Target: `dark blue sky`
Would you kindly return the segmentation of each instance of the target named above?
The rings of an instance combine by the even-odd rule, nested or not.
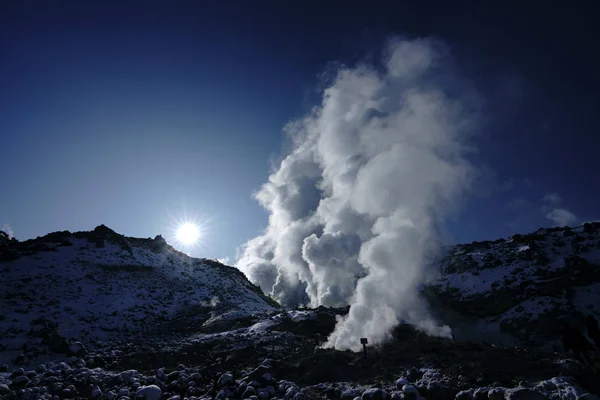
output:
[[[477,140],[479,152],[475,160],[485,172],[461,215],[449,227],[457,241],[491,239],[554,224],[546,215],[557,208],[571,212],[578,222],[598,218],[597,205],[600,191],[599,124],[600,62],[597,50],[600,33],[591,2],[527,2],[527,6],[513,2],[420,2],[330,2],[232,1],[197,2],[119,1],[12,1],[0,4],[0,225],[9,224],[18,239],[26,239],[57,230],[88,230],[102,223],[125,235],[147,237],[161,233],[169,239],[175,221],[194,215],[206,222],[207,233],[202,247],[192,252],[200,257],[233,257],[236,246],[257,235],[266,225],[267,215],[250,195],[269,177],[269,161],[281,153],[284,123],[306,112],[318,99],[319,76],[331,61],[350,63],[369,57],[376,61],[383,39],[389,35],[434,35],[449,44],[464,74],[473,81],[485,100],[485,124]]]

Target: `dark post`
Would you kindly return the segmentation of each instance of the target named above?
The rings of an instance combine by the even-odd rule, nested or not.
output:
[[[368,342],[367,338],[361,338],[360,341],[363,346],[364,356],[365,358],[367,355],[367,349],[366,344],[367,346]]]
[[[218,380],[219,378],[217,373],[215,373],[213,379],[212,398],[214,400],[216,399],[218,384]]]

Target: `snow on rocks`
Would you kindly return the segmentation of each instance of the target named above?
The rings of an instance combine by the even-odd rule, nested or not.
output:
[[[299,387],[294,384],[288,387],[285,393],[285,398],[288,399],[293,399],[300,391]]]
[[[122,372],[118,374],[119,379],[123,382],[130,383],[132,383],[136,375],[140,375],[139,374],[137,370],[128,370]]]
[[[162,238],[148,239],[129,238],[101,226],[90,232],[58,232],[23,242],[8,242],[0,252],[9,251],[16,256],[2,262],[3,278],[6,283],[0,303],[4,318],[0,319],[0,350],[1,363],[28,362],[49,352],[62,355],[84,356],[97,341],[137,339],[149,325],[162,326],[164,322],[194,315],[203,317],[235,313],[236,318],[246,318],[277,310],[276,305],[252,285],[240,271],[211,260],[191,258],[167,245]]]
[[[458,392],[455,397],[455,400],[473,400],[474,398],[473,391],[471,390],[465,390]]]
[[[224,373],[226,374],[221,375],[220,380],[219,378],[218,385],[221,387],[234,383],[234,379],[232,374],[228,373]]]
[[[351,388],[344,387],[341,391],[341,396],[340,394],[341,399],[348,400],[353,399],[357,397],[359,398],[362,396],[361,391],[361,389],[349,387]]]
[[[481,386],[461,391],[449,384],[451,380],[432,368],[415,369],[392,382],[381,382],[376,386],[366,387],[353,383],[323,383],[303,388],[288,380],[277,380],[268,364],[264,363],[246,373],[243,379],[236,382],[230,372],[218,374],[216,398],[221,399],[292,400],[315,399],[333,399],[348,400],[358,398],[362,400],[424,400],[452,399],[463,400],[579,400],[597,400],[574,383],[573,379],[566,377],[554,378],[530,384],[524,383],[513,389]],[[18,368],[10,373],[0,373],[0,396],[9,399],[18,397],[29,398],[52,399],[55,395],[59,398],[80,398],[116,400],[159,400],[184,396],[190,400],[212,398],[213,382],[204,382],[200,373],[196,368],[179,367],[175,370],[160,368],[147,375],[133,369],[111,372],[98,368],[91,369],[81,365],[80,359],[70,359],[56,364],[45,364],[46,372],[40,374],[31,369]],[[409,380],[408,376],[421,378]]]
[[[388,392],[379,388],[372,388],[366,390],[362,393],[361,400],[387,400],[389,395]]]
[[[588,392],[576,384],[572,378],[562,376],[564,377],[556,377],[539,382],[534,388],[537,391],[542,393],[548,397],[552,398],[559,394],[562,399],[578,399]]]
[[[396,385],[397,389],[402,389],[403,386],[406,385],[410,384],[409,380],[405,377],[401,377],[396,381]]]
[[[150,385],[146,386],[141,386],[136,392],[135,397],[136,399],[153,400],[160,400],[162,395],[162,390],[158,386],[154,385]]]
[[[406,399],[416,400],[420,397],[419,393],[416,387],[410,384],[405,384],[402,388],[402,392],[403,392]]]
[[[252,396],[256,394],[256,391],[254,387],[252,386],[246,386],[244,391],[243,392],[242,396],[243,398],[247,398]]]

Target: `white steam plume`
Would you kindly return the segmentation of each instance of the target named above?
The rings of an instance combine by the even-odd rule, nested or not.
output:
[[[14,230],[13,230],[11,225],[7,223],[5,224],[4,224],[0,230],[4,231],[8,236],[9,240],[10,239],[14,238]]]
[[[449,336],[449,327],[441,327],[430,317],[426,305],[419,296],[420,286],[427,277],[427,266],[438,247],[438,231],[447,213],[452,211],[470,184],[475,171],[466,158],[468,137],[474,131],[477,118],[477,97],[466,81],[459,77],[443,44],[430,39],[403,40],[393,39],[386,47],[383,67],[363,65],[339,70],[333,83],[324,91],[322,104],[304,118],[289,124],[286,129],[293,139],[292,150],[257,193],[256,198],[270,213],[269,225],[263,235],[243,245],[236,265],[265,290],[287,306],[303,304],[333,306],[351,305],[349,314],[339,321],[326,346],[342,349],[360,349],[359,337],[368,337],[371,344],[383,342],[400,320],[407,320],[430,334]]]

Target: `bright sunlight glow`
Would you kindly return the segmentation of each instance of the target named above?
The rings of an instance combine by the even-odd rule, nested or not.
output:
[[[196,244],[200,237],[200,230],[198,226],[194,223],[186,222],[181,224],[177,227],[176,236],[177,241],[184,245],[189,246]]]

